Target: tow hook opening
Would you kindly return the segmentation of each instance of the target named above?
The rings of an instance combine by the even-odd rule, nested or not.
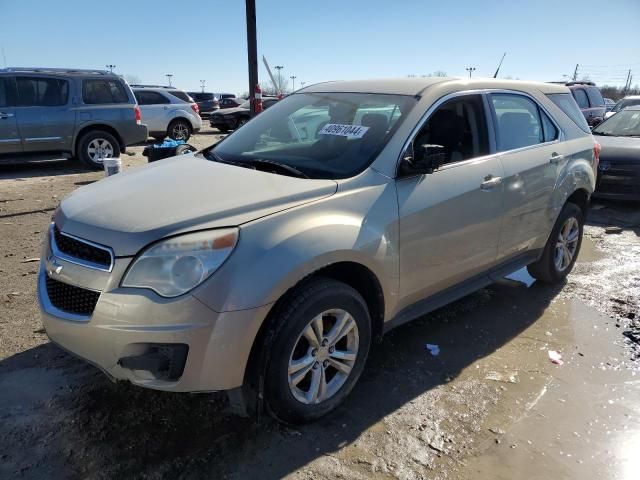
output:
[[[148,348],[146,352],[140,355],[123,357],[118,360],[118,364],[123,368],[131,370],[140,370],[149,372],[157,379],[174,381],[179,379],[182,375],[184,370],[189,347],[185,344],[148,344]]]

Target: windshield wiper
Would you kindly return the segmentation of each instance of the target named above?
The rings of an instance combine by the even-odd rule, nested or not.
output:
[[[209,160],[216,161],[216,162],[230,165],[239,166],[246,166],[241,162],[236,162],[228,160],[223,159],[217,154],[212,150],[208,150],[210,151],[204,152],[205,159],[206,158]]]
[[[253,165],[259,165],[274,166],[294,176],[301,178],[309,178],[309,176],[303,172],[292,166],[286,164],[271,160],[257,158],[244,161],[241,163],[245,163]]]

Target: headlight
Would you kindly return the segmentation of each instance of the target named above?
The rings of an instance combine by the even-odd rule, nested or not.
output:
[[[152,245],[142,252],[134,261],[121,283],[122,287],[148,288],[165,297],[176,297],[189,291],[204,281],[217,270],[233,251],[238,239],[238,228],[211,230],[181,235],[164,240]]]

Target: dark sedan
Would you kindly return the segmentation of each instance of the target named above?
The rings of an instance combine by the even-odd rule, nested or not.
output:
[[[218,110],[210,116],[210,125],[224,133],[228,132],[230,130],[234,130],[245,124],[250,118],[250,104],[249,100],[245,100],[242,104],[235,108],[227,108]],[[270,97],[271,98],[263,98],[263,108],[266,109],[278,101],[278,99]]]
[[[602,147],[601,151],[597,183],[594,197],[612,199],[640,201],[640,106],[632,106],[621,111],[594,128],[592,132]]]

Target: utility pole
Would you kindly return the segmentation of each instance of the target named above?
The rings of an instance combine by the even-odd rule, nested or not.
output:
[[[280,65],[276,65],[274,68],[278,71],[278,84],[276,87],[277,93],[280,94],[282,93],[282,82],[281,71],[284,67]]]
[[[295,91],[295,79],[298,77],[294,75],[292,76],[290,76],[290,78],[292,81],[292,92]]]
[[[631,81],[632,77],[631,73],[631,69],[629,69],[627,79],[625,83],[625,87],[624,94],[626,95],[631,85]]]
[[[249,84],[249,89],[251,112],[252,117],[256,114],[255,103],[255,91],[258,84],[257,48],[256,21],[256,9],[255,0],[245,0],[246,13],[247,44]]]
[[[167,77],[169,86],[172,86],[171,79],[173,76],[173,74],[166,74],[165,76]]]
[[[472,73],[477,69],[474,67],[469,67],[465,69],[469,72],[469,78],[473,77],[472,76]]]
[[[577,81],[578,76],[578,72],[579,64],[576,64],[574,71],[574,73],[572,79],[573,81]]]
[[[201,87],[202,91],[203,94],[205,90],[205,84],[206,80],[200,80]]]
[[[107,63],[106,68],[109,68],[111,73],[113,73],[113,69],[117,66],[112,64],[108,64]]]

